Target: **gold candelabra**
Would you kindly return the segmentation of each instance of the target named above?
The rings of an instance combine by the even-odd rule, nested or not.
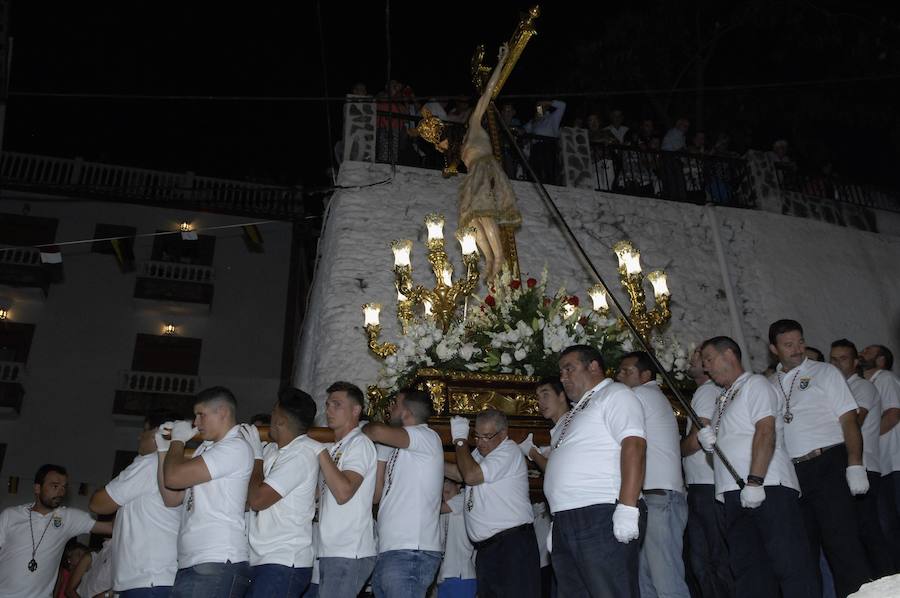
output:
[[[652,284],[655,298],[655,306],[651,309],[647,308],[643,285],[644,277],[641,270],[640,253],[628,240],[622,240],[612,247],[618,259],[618,270],[621,282],[629,297],[631,305],[629,315],[636,329],[644,340],[649,340],[649,336],[654,328],[660,328],[668,322],[671,316],[669,305],[670,294],[667,284],[666,273],[660,270],[649,273],[646,278]],[[589,289],[589,293],[594,303],[594,309],[603,316],[608,313],[607,299],[602,286],[598,284]]]
[[[394,271],[397,294],[397,316],[405,335],[415,317],[417,305],[422,307],[422,316],[432,319],[446,332],[456,317],[459,300],[473,293],[479,281],[478,261],[479,256],[475,239],[475,227],[468,227],[457,232],[456,236],[461,245],[462,259],[466,270],[465,277],[454,281],[452,264],[446,252],[443,233],[444,217],[439,214],[429,214],[425,219],[428,236],[426,246],[435,281],[434,287],[430,289],[414,283],[412,276],[411,253],[413,244],[411,240],[393,241],[391,245],[394,256]],[[393,343],[379,342],[381,304],[369,303],[364,306],[364,325],[369,341],[369,348],[378,357],[383,358],[396,352],[397,346]]]

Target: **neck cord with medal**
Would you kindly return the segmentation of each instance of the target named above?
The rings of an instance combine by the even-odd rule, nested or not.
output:
[[[329,452],[329,455],[337,468],[340,469],[340,464],[343,454],[341,450],[345,443],[355,437],[356,433],[360,433],[359,427],[357,427],[342,438],[340,442],[336,443]],[[328,488],[327,484],[323,478],[322,483],[322,489],[323,491]]]
[[[717,414],[714,429],[716,436],[718,436],[719,430],[725,411],[730,404],[736,397],[743,384],[743,382],[739,385],[736,384],[737,380],[728,389],[723,391],[718,400]]]
[[[32,520],[32,514],[36,505],[36,502],[29,510],[29,525],[31,533],[32,547],[32,557],[27,566],[27,567],[30,572],[34,572],[38,569],[38,564],[35,558],[37,550],[41,544],[48,529],[50,524],[53,520],[52,511],[45,527],[37,544],[35,544]]]
[[[390,490],[392,486],[393,478],[394,471],[399,454],[399,448],[395,448],[392,453],[390,458],[386,466],[386,476],[387,480],[384,495],[386,497]]]
[[[576,405],[570,410],[566,414],[560,434],[556,442],[553,446],[554,449],[558,448],[565,437],[569,428],[571,422],[578,413],[586,407],[594,394],[595,390],[591,390],[589,393],[582,397]]]
[[[785,376],[783,372],[779,372],[778,379],[779,383],[778,385],[781,392],[785,399],[786,404],[783,419],[786,424],[790,424],[794,418],[791,409],[790,400],[796,383],[800,373],[800,366],[797,366],[796,371],[789,387],[789,390],[786,394],[783,387],[783,380]]]

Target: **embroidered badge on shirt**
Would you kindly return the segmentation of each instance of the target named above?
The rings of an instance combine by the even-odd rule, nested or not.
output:
[[[804,377],[799,379],[799,390],[806,390],[808,387],[811,380],[811,377]]]
[[[52,520],[54,527],[59,528],[61,527],[63,523],[62,518],[58,515],[54,515]]]

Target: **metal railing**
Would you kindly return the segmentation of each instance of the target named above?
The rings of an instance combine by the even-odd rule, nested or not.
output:
[[[187,282],[191,282],[207,284],[214,284],[215,270],[210,266],[187,264],[164,261],[144,261],[139,264],[138,277]]]
[[[900,195],[895,191],[882,189],[875,186],[853,184],[822,174],[811,174],[799,172],[793,165],[788,166],[776,162],[776,171],[779,184],[782,190],[800,193],[806,196],[835,201],[867,208],[877,209],[894,212],[900,212]]]
[[[42,266],[39,250],[35,248],[15,246],[11,247],[0,248],[0,264],[7,264],[17,266]]]
[[[5,383],[15,383],[23,381],[25,372],[25,364],[20,362],[0,361],[0,382]]]
[[[191,173],[175,173],[84,161],[79,158],[70,159],[0,151],[0,185],[6,188],[56,194],[72,194],[104,200],[167,206],[171,208],[221,212],[247,216],[262,216],[279,219],[292,219],[303,214],[302,194],[298,188],[284,187],[198,176]]]
[[[119,390],[138,392],[191,395],[197,393],[200,387],[200,376],[168,373],[161,373],[138,371],[122,371],[120,375]]]

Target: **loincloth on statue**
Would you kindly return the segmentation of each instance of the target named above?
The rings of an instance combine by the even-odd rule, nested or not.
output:
[[[467,164],[468,172],[458,188],[459,228],[467,226],[475,217],[492,217],[499,225],[517,225],[521,223],[521,214],[517,206],[515,196],[508,178],[500,165],[490,153],[474,160],[471,164]]]

